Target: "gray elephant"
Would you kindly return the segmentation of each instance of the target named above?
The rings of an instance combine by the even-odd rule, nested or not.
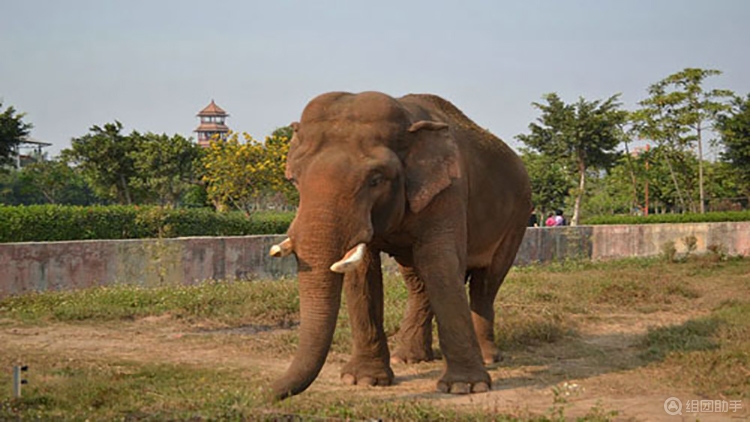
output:
[[[388,385],[394,381],[390,361],[412,362],[432,359],[431,322],[436,316],[440,347],[447,366],[437,385],[440,391],[454,393],[484,392],[491,388],[491,379],[483,364],[498,360],[498,351],[494,343],[494,299],[513,261],[524,234],[531,207],[528,176],[520,159],[506,144],[470,120],[450,102],[433,95],[409,95],[396,99],[376,91],[357,94],[336,92],[319,95],[304,108],[300,123],[293,123],[294,133],[287,160],[286,177],[294,183],[300,194],[299,210],[288,232],[288,239],[271,249],[272,256],[296,255],[299,271],[300,311],[299,348],[289,368],[271,387],[278,399],[304,391],[315,380],[329,352],[344,289],[352,328],[353,355],[342,371],[342,379],[349,384]],[[410,294],[398,337],[398,345],[391,359],[383,326],[383,291],[380,251],[392,255],[399,265]],[[469,299],[463,285],[469,282]]]

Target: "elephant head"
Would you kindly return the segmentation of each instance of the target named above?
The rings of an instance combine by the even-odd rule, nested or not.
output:
[[[386,95],[372,92],[353,94],[336,92],[322,95],[312,100],[303,111],[300,123],[293,123],[294,133],[287,159],[286,177],[294,183],[300,193],[299,210],[288,232],[289,238],[271,250],[271,255],[280,256],[295,253],[298,261],[301,319],[298,350],[288,371],[272,385],[278,399],[304,391],[316,378],[327,356],[332,340],[341,298],[343,273],[356,268],[373,243],[400,232],[406,216],[420,213],[436,195],[445,189],[460,175],[459,152],[448,125],[434,120],[422,112]]]

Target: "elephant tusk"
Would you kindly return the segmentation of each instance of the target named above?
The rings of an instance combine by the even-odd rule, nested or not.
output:
[[[286,238],[285,240],[278,244],[271,247],[269,253],[270,256],[278,258],[287,256],[293,252],[293,247],[292,242],[290,238]]]
[[[343,258],[339,261],[333,264],[330,268],[331,271],[338,273],[345,273],[350,271],[357,267],[358,264],[362,261],[366,247],[365,243],[360,243],[345,254]]]

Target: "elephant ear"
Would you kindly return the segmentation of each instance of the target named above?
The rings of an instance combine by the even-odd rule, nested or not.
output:
[[[414,137],[405,159],[406,187],[407,198],[412,213],[418,213],[427,206],[436,195],[451,185],[452,181],[460,176],[459,154],[457,146],[451,135],[446,123],[432,121],[420,121],[413,124],[408,130]]]

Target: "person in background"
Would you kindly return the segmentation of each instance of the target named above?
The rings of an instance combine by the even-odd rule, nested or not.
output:
[[[548,227],[553,227],[557,225],[557,221],[555,217],[554,213],[549,213],[548,217],[545,222],[545,226]]]
[[[535,212],[535,208],[533,207],[532,207],[527,226],[530,227],[539,227],[539,223],[537,215]]]
[[[556,226],[563,226],[567,225],[567,222],[563,215],[563,211],[559,209],[557,209],[555,214]]]

